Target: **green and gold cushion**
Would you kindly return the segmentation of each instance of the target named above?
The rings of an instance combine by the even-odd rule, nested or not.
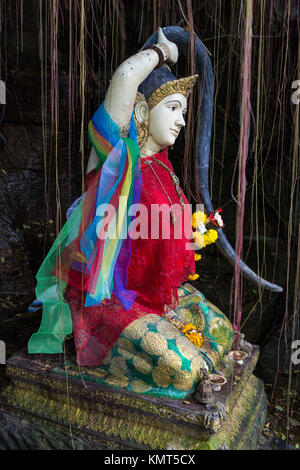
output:
[[[206,300],[204,296],[191,285],[187,284],[179,288],[179,304],[175,311],[183,320],[193,324],[205,334],[205,340],[199,349],[180,331],[166,319],[155,314],[147,315],[131,323],[122,333],[119,339],[105,359],[101,367],[104,374],[102,380],[108,385],[122,387],[135,392],[172,398],[185,398],[194,393],[197,384],[201,378],[203,369],[207,369],[212,372],[220,363],[224,354],[230,350],[233,340],[233,329],[227,317],[216,307]]]

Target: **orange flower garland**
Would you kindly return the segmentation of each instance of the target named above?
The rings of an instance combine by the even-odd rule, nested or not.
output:
[[[193,240],[196,246],[196,249],[199,250],[213,243],[217,240],[218,236],[217,230],[213,229],[207,229],[207,224],[212,223],[220,227],[225,226],[219,214],[223,210],[219,209],[214,218],[212,213],[208,218],[203,211],[199,211],[192,214],[192,228],[196,229],[193,233]],[[188,280],[194,281],[199,278],[199,274],[191,274],[188,278]],[[201,259],[201,255],[195,253],[195,261],[199,261]]]
[[[201,332],[192,324],[191,323],[187,323],[182,329],[182,333],[197,347],[200,347],[203,343],[204,339]]]

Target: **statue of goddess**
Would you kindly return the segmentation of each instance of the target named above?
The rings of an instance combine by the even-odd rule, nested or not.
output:
[[[29,353],[61,353],[65,337],[73,331],[78,365],[101,368],[103,383],[136,392],[181,399],[193,394],[204,371],[213,372],[233,345],[233,329],[227,317],[190,284],[185,282],[195,273],[195,255],[191,248],[192,230],[190,208],[168,157],[168,147],[173,146],[184,124],[188,97],[198,76],[176,79],[168,66],[177,63],[178,51],[176,44],[168,40],[159,28],[157,44],[146,47],[120,65],[113,75],[105,99],[89,123],[89,136],[92,146],[87,168],[85,193],[68,212],[68,219],[37,275],[37,298],[43,302],[43,317],[39,331],[32,336],[28,345]]]

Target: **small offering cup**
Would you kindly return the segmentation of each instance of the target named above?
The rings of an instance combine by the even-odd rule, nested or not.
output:
[[[212,385],[213,391],[219,391],[223,385],[227,382],[226,378],[222,375],[220,374],[213,374],[209,376],[209,380]]]

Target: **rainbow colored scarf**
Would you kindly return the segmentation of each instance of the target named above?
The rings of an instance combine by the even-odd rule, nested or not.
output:
[[[28,353],[58,353],[63,351],[62,347],[65,337],[72,332],[72,321],[70,309],[64,297],[66,286],[70,285],[86,292],[85,307],[99,305],[105,299],[110,299],[113,292],[128,311],[136,297],[136,293],[126,289],[128,269],[131,251],[130,237],[128,232],[132,218],[128,216],[128,210],[131,205],[139,202],[142,185],[142,179],[138,163],[140,154],[133,116],[131,120],[128,138],[121,138],[120,129],[109,116],[102,104],[89,122],[89,138],[99,159],[99,163],[86,191],[64,225],[37,274],[36,296],[43,304],[43,314],[40,328],[29,340]]]

